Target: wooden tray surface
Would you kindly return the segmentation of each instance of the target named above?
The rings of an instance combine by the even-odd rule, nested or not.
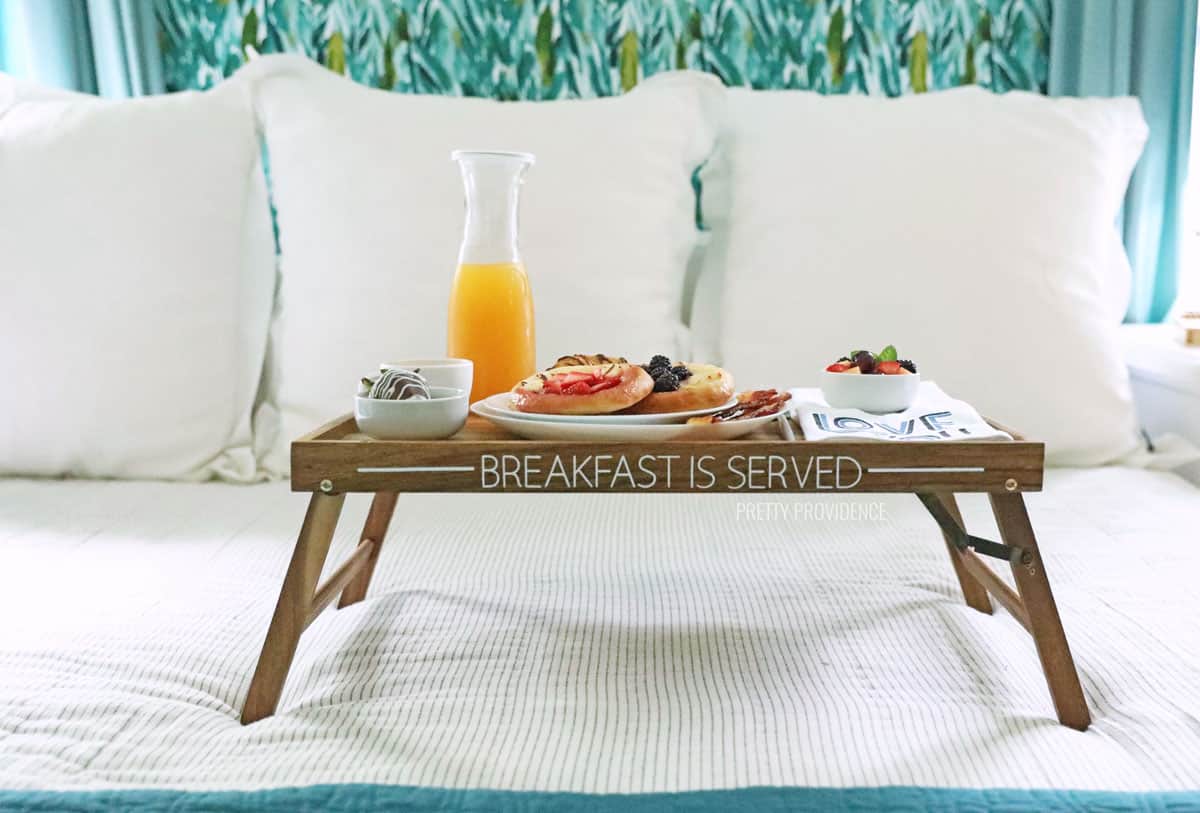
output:
[[[454,438],[432,441],[378,441],[359,434],[352,415],[343,416],[296,440],[291,446],[293,491],[338,493],[391,491],[410,492],[590,492],[795,493],[951,491],[956,492],[1022,492],[1042,489],[1044,446],[1003,427],[1015,441],[897,442],[805,441],[793,422],[797,440],[783,440],[775,423],[735,441],[606,442],[533,441],[518,438],[475,414]]]

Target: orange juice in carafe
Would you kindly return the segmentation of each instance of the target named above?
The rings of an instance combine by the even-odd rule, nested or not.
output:
[[[466,194],[466,220],[458,267],[451,292],[448,323],[448,352],[451,357],[470,359],[475,365],[471,401],[508,390],[535,371],[535,336],[532,292],[517,246],[519,189],[526,169],[533,164],[533,156],[526,153],[471,151],[456,151],[452,157],[460,165]]]
[[[471,397],[472,401],[512,388],[516,382],[535,371],[535,343],[533,305],[529,283],[523,265],[518,262],[499,263],[464,263],[459,265],[451,292],[449,326],[448,355],[455,358],[468,358],[474,362],[474,376]]]

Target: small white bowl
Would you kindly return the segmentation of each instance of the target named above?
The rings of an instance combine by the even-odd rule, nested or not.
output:
[[[870,413],[880,414],[897,412],[907,409],[915,401],[920,385],[920,374],[894,375],[873,374],[869,375],[840,373],[822,371],[821,392],[830,407],[856,409]]]
[[[355,399],[355,419],[360,431],[378,440],[423,440],[448,438],[460,431],[466,422],[469,409],[469,393],[464,389],[434,386],[429,388],[433,398],[397,400],[371,398],[359,395]]]
[[[467,359],[442,358],[440,359],[414,359],[380,364],[380,373],[393,369],[419,370],[420,374],[430,386],[446,387],[462,389],[468,392],[472,389],[473,375],[473,362]]]

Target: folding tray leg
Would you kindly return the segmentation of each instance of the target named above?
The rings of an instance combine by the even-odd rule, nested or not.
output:
[[[943,537],[966,604],[976,610],[986,614],[992,614],[993,608],[986,587],[969,572],[964,564],[962,555],[949,534],[943,531]],[[939,492],[934,494],[961,528],[966,528],[953,492]]]
[[[1028,616],[1029,625],[1059,720],[1063,725],[1082,731],[1090,725],[1090,715],[1075,666],[1022,496],[1015,494],[990,494],[991,504],[1003,543],[1023,549],[1025,553],[1023,560],[1012,563],[1012,570],[1020,597]]]
[[[251,682],[241,718],[242,725],[252,723],[274,714],[301,635],[309,623],[319,580],[344,502],[344,494],[329,495],[313,493],[281,590],[273,617]]]
[[[339,609],[363,600],[366,596],[381,549],[397,502],[398,494],[394,492],[378,492],[374,496],[364,527],[361,539],[372,543],[372,547],[365,564],[358,574],[343,590],[338,605]]]

